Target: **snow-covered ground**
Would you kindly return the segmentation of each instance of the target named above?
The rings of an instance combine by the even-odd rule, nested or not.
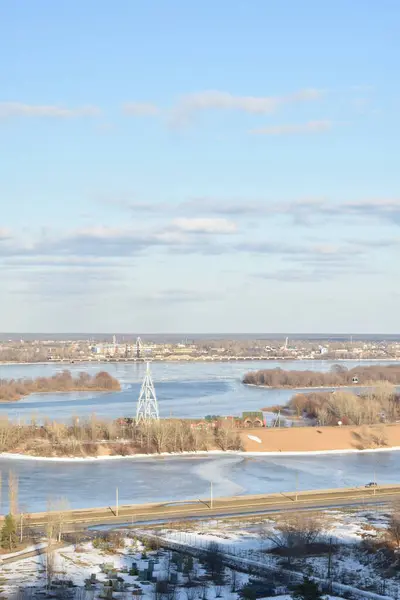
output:
[[[359,549],[362,541],[374,539],[384,534],[388,521],[388,513],[377,509],[359,510],[355,511],[348,510],[328,510],[323,513],[328,525],[324,532],[324,539],[338,549],[332,553],[330,569],[334,580],[340,583],[371,591],[394,598],[400,598],[400,574],[396,577],[388,576],[389,569],[377,569],[376,558]],[[266,527],[270,531],[274,531],[274,520],[261,518],[247,523],[231,521],[212,521],[200,523],[194,522],[186,527],[184,532],[173,529],[161,531],[163,537],[179,543],[204,549],[212,542],[216,542],[222,551],[234,556],[259,561],[266,565],[275,566],[287,564],[282,558],[269,552],[275,545],[264,533]],[[307,575],[326,579],[328,571],[328,553],[318,556],[306,557],[299,559],[292,559],[291,570]]]
[[[188,597],[188,588],[184,587],[188,580],[182,569],[171,563],[171,553],[165,550],[149,551],[143,556],[144,546],[134,536],[134,531],[125,533],[124,544],[120,549],[109,552],[94,547],[92,542],[64,547],[54,552],[54,578],[72,581],[75,586],[86,586],[91,588],[78,598],[88,600],[97,600],[104,592],[104,583],[110,580],[106,569],[114,569],[114,576],[120,578],[121,591],[115,591],[114,598],[132,597],[132,592],[145,600],[154,600],[154,583],[129,573],[134,562],[139,572],[149,568],[149,559],[154,560],[154,577],[160,580],[175,570],[178,586],[175,600],[196,600],[204,594],[201,582],[205,574],[204,568],[195,557],[192,576],[199,588],[197,595]],[[380,535],[387,525],[387,514],[378,510],[335,510],[325,511],[325,517],[329,523],[324,536],[340,546],[333,554],[330,568],[335,581],[394,598],[400,598],[400,579],[392,576],[377,568],[374,560],[359,548],[360,541]],[[187,523],[183,526],[153,530],[165,539],[190,547],[207,548],[211,542],[216,542],[222,551],[226,554],[253,560],[275,567],[281,565],[288,568],[283,558],[269,552],[273,544],[265,535],[265,528],[274,528],[274,521],[261,518],[250,521],[240,521],[228,520]],[[0,598],[12,598],[18,587],[46,586],[46,554],[0,565]],[[294,559],[290,568],[303,574],[326,579],[328,565],[328,555],[323,555]],[[225,584],[219,591],[209,580],[206,597],[211,600],[220,592],[222,600],[240,600],[237,591],[232,591],[232,570],[227,568],[228,576]],[[249,575],[238,572],[235,576],[237,590],[248,582]],[[290,600],[290,595],[280,594],[275,600]],[[97,583],[88,586],[87,582],[90,578]]]
[[[221,520],[217,521],[213,520],[198,522],[194,521],[190,524],[185,524],[185,530],[173,529],[162,531],[171,539],[176,541],[204,547],[210,542],[215,541],[226,547],[227,551],[253,550],[270,549],[273,544],[263,536],[262,531],[266,524],[274,525],[274,520],[261,517],[259,519],[248,521]],[[325,533],[326,537],[332,537],[334,541],[344,544],[358,543],[367,536],[375,536],[386,528],[388,519],[386,514],[374,509],[353,511],[325,510],[324,514],[329,524]]]
[[[123,583],[124,590],[113,593],[115,598],[131,597],[133,592],[139,595],[140,600],[154,600],[154,583],[141,581],[139,576],[128,575],[134,561],[139,572],[147,568],[151,559],[155,561],[154,574],[159,580],[167,577],[174,567],[171,563],[171,553],[166,551],[148,552],[146,558],[142,558],[143,544],[126,537],[124,548],[111,554],[94,548],[91,541],[77,547],[73,545],[62,548],[54,553],[54,579],[71,580],[75,586],[83,587],[91,577],[97,582],[79,598],[86,600],[96,600],[104,595],[104,583],[109,581],[109,575],[102,566],[107,564],[109,568],[113,568]],[[2,565],[0,580],[1,598],[20,598],[16,595],[19,588],[27,589],[32,587],[44,589],[46,582],[46,556],[42,555],[32,558],[24,559],[15,563]],[[221,600],[237,600],[239,596],[238,591],[232,592],[232,579],[228,574],[225,584],[217,589],[210,580],[207,585],[207,599],[212,600],[220,594]],[[203,581],[205,573],[203,566],[195,558],[192,577],[197,580],[197,591],[193,598],[200,598],[204,592]],[[249,576],[244,573],[235,573],[237,591],[249,581]],[[177,590],[176,600],[189,600],[186,590],[182,587]],[[188,579],[178,571],[178,584],[183,585]],[[277,600],[291,600],[290,595],[273,596]],[[338,598],[332,597],[332,600],[342,600]]]

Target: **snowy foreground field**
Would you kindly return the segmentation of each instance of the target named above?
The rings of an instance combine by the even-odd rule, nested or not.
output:
[[[99,531],[88,541],[63,546],[53,552],[22,559],[15,556],[16,562],[0,565],[0,598],[23,600],[27,598],[68,598],[82,600],[96,600],[100,598],[128,599],[135,596],[144,600],[213,600],[218,597],[227,600],[254,600],[258,598],[292,599],[293,586],[301,582],[304,575],[314,578],[320,583],[327,582],[329,577],[338,585],[326,598],[400,598],[400,567],[397,553],[368,547],[385,536],[389,515],[374,509],[354,512],[333,510],[315,516],[315,521],[323,517],[324,531],[311,555],[291,556],[290,560],[279,549],[279,525],[274,521],[267,519],[232,521],[193,522],[150,530]],[[51,578],[52,584],[46,592],[46,587]],[[204,558],[206,549],[210,554],[208,559]]]

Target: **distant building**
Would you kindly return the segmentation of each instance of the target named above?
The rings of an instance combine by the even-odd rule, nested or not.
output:
[[[262,411],[256,411],[252,412],[242,412],[242,425],[247,428],[264,427],[265,423],[264,422],[264,417]]]
[[[265,427],[266,425],[262,411],[255,411],[251,412],[243,412],[242,417],[230,416],[221,417],[215,416],[211,416],[204,419],[192,421],[190,425],[191,429],[206,429],[227,428],[235,427],[239,429],[246,428],[256,428]]]

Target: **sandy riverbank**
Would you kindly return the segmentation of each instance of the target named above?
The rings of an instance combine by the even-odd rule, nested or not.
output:
[[[240,434],[245,452],[267,452],[289,452],[294,453],[348,451],[355,451],[396,448],[400,447],[400,423],[372,426],[320,427],[263,428],[248,430],[242,430]]]
[[[123,456],[101,453],[97,456],[78,457],[68,456],[59,457],[55,456],[37,456],[20,453],[0,453],[0,458],[42,461],[79,462],[94,462],[112,460],[124,460],[174,457],[178,458],[223,456],[230,455],[248,456],[253,455],[289,456],[302,455],[360,453],[400,451],[400,422],[399,424],[353,427],[310,427],[268,428],[246,429],[239,432],[242,442],[243,451],[224,451],[217,449],[206,451],[174,453],[148,454],[141,453]]]

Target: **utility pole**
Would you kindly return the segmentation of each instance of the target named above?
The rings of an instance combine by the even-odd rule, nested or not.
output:
[[[21,544],[23,540],[23,516],[24,516],[22,512],[21,511],[20,520],[20,540]]]
[[[210,482],[210,509],[214,508],[213,507],[213,484],[214,483]]]
[[[295,495],[295,500],[297,503],[298,497],[298,471],[296,471],[296,478]]]
[[[119,503],[118,490],[118,486],[116,489],[116,516],[120,515],[119,514]]]

